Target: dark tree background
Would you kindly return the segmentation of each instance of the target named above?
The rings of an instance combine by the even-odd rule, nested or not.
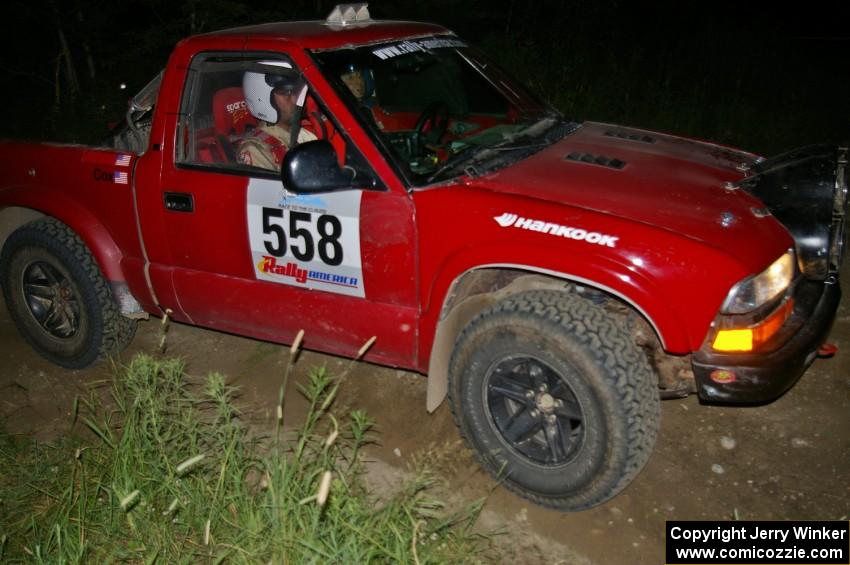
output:
[[[736,4],[684,2],[628,2],[624,0],[574,0],[565,2],[524,0],[399,0],[369,4],[374,18],[421,20],[441,23],[483,47],[497,61],[570,117],[621,123],[715,140],[770,154],[808,143],[850,141],[850,22],[844,2],[755,5],[744,0]],[[252,23],[298,19],[323,19],[336,2],[321,0],[135,0],[13,0],[5,5],[2,21],[2,105],[5,111],[0,137],[88,142],[102,137],[108,122],[122,119],[127,98],[147,82],[164,64],[174,44],[186,35]]]

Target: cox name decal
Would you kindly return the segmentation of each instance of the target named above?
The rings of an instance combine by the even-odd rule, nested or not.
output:
[[[108,182],[118,184],[128,184],[129,180],[128,172],[124,171],[105,171],[98,168],[93,169],[93,177],[95,181],[102,182]]]

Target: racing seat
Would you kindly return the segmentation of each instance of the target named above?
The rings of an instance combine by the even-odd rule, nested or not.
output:
[[[241,136],[258,125],[257,119],[250,114],[246,105],[243,90],[240,86],[221,89],[214,94],[212,102],[214,125],[214,132],[216,140],[216,145],[220,150],[222,161],[232,163],[236,161],[234,145]]]

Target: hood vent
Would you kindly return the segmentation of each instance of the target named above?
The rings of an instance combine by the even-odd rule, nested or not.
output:
[[[644,143],[652,144],[656,143],[656,139],[645,134],[629,133],[621,131],[608,130],[610,131],[605,131],[603,135],[611,137]]]
[[[572,152],[565,157],[565,160],[596,165],[618,170],[623,169],[627,163],[619,159],[595,155],[587,153]]]

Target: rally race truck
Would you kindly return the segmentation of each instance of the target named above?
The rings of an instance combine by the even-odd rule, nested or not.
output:
[[[0,274],[6,306],[21,334],[38,353],[63,367],[80,368],[121,351],[133,337],[137,320],[151,315],[279,343],[292,343],[302,328],[304,347],[352,358],[374,336],[365,360],[428,374],[426,411],[434,411],[447,397],[459,429],[485,468],[508,488],[536,503],[561,510],[582,510],[612,498],[635,478],[650,456],[660,423],[660,398],[695,394],[710,403],[765,403],[786,392],[819,354],[836,313],[847,209],[847,147],[814,145],[769,158],[710,143],[625,126],[567,120],[453,32],[432,24],[371,20],[364,5],[338,6],[327,20],[256,25],[190,37],[177,44],[163,71],[131,100],[125,120],[97,146],[12,142],[0,143]],[[280,147],[281,171],[258,167],[237,156],[243,141],[265,125],[251,107],[268,103],[274,83],[299,84],[289,142]],[[269,90],[245,92],[246,74],[263,75]],[[316,138],[296,144],[301,128]]]

